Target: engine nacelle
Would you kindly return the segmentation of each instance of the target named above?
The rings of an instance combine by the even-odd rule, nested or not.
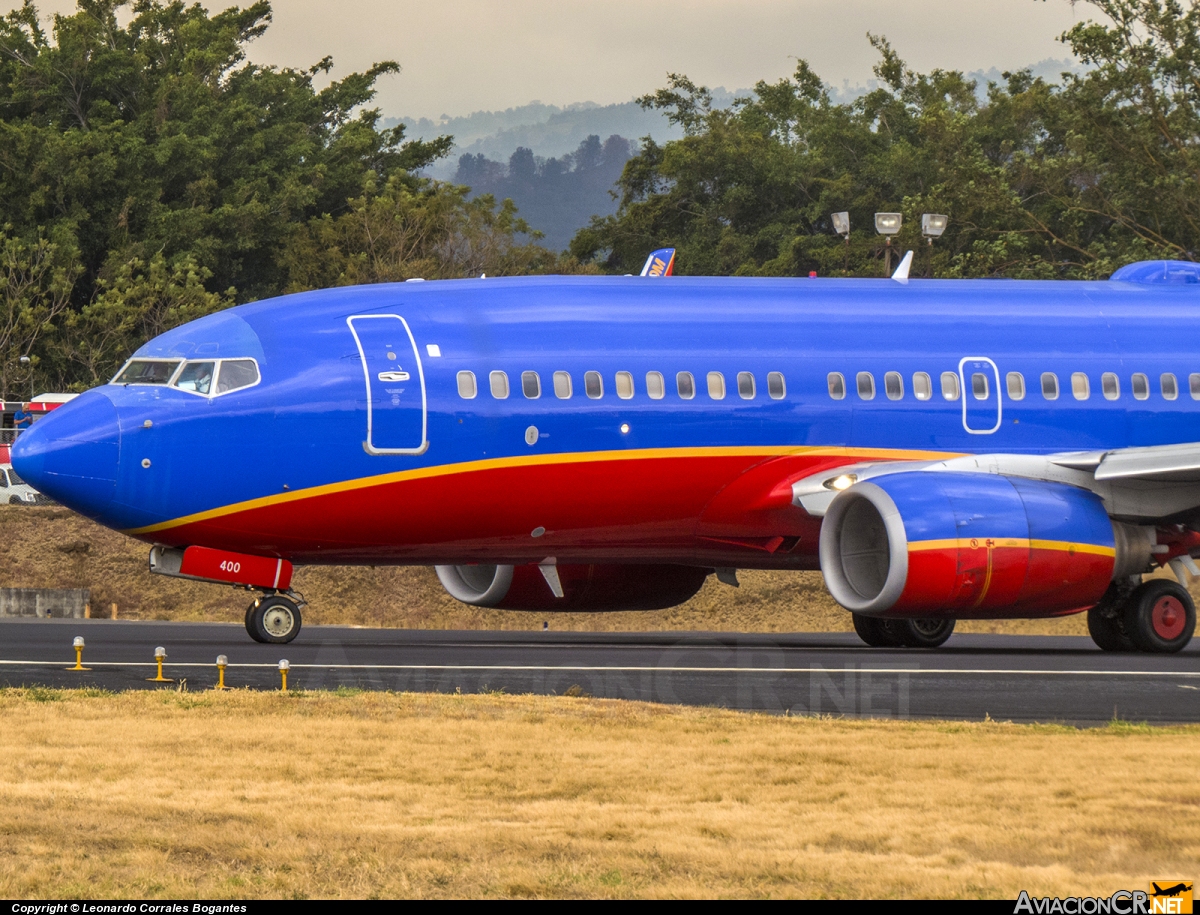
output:
[[[498,609],[537,611],[607,611],[660,610],[683,603],[698,592],[708,574],[706,569],[676,565],[597,565],[563,564],[554,567],[564,595],[558,598],[538,565],[464,565],[435,567],[438,577],[450,595],[467,604]]]
[[[1097,604],[1114,578],[1146,570],[1155,538],[1151,529],[1112,523],[1097,495],[1070,485],[985,474],[917,471],[880,476],[848,488],[832,501],[823,520],[820,538],[820,565],[832,597],[849,610],[871,616],[983,618],[1062,616]]]

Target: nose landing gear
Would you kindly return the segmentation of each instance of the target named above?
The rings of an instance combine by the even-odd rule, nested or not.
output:
[[[263,596],[253,602],[246,611],[245,624],[247,632],[254,641],[262,643],[283,644],[291,642],[299,633],[302,625],[301,612],[304,603],[289,593],[275,592]]]

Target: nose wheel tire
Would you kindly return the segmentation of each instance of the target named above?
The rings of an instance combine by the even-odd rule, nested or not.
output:
[[[1188,644],[1195,630],[1196,614],[1194,603],[1187,590],[1176,582],[1164,579],[1155,579],[1143,583],[1130,596],[1124,606],[1122,617],[1124,631],[1135,648],[1145,652],[1164,653],[1178,652]]]
[[[254,640],[262,643],[283,644],[291,642],[299,634],[302,623],[299,605],[295,601],[281,595],[273,595],[257,601],[251,605],[246,614],[246,630]]]

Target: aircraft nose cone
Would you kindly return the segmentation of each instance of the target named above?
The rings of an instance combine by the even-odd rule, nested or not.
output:
[[[92,390],[59,407],[18,436],[12,450],[12,464],[17,473],[37,490],[70,508],[94,518],[100,517],[115,495],[120,452],[120,431],[117,411],[112,401],[103,393]]]

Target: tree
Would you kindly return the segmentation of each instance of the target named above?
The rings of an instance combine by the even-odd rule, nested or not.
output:
[[[467,200],[469,188],[401,175],[393,175],[381,188],[372,177],[367,179],[361,195],[350,200],[348,212],[315,218],[294,235],[285,256],[289,271],[288,291],[352,284],[401,281],[412,278],[435,279],[544,272],[556,266],[555,255],[531,242],[521,243],[516,236],[532,234],[509,199],[498,208],[490,195]]]
[[[0,235],[0,390],[0,399],[7,400],[15,384],[29,382],[39,359],[34,346],[55,329],[55,322],[66,312],[74,284],[80,269],[71,245],[53,241],[39,234],[31,244],[11,235],[11,226],[5,226]],[[27,357],[30,361],[22,364],[21,357]]]

